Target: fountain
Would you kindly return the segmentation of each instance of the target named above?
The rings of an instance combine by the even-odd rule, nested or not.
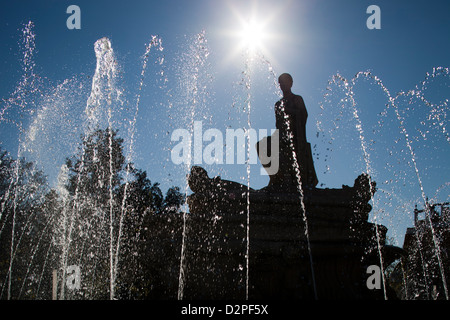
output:
[[[405,275],[405,285],[404,298],[425,299],[448,299],[448,284],[443,270],[449,270],[449,260],[447,255],[443,256],[441,252],[447,252],[450,244],[449,239],[449,202],[430,204],[427,200],[425,209],[420,210],[415,207],[414,212],[414,227],[407,229],[404,242],[403,247],[407,254],[402,259],[402,265],[403,269],[401,273]],[[424,219],[420,221],[419,216],[420,213],[425,213]],[[435,249],[437,241],[439,250]]]
[[[164,197],[157,184],[150,183],[146,173],[136,168],[137,130],[148,67],[153,53],[163,53],[162,39],[154,35],[146,45],[134,98],[129,98],[120,81],[121,68],[109,38],[102,38],[94,43],[96,69],[88,85],[76,77],[54,85],[34,72],[34,24],[24,26],[23,77],[10,98],[1,100],[0,122],[2,126],[12,125],[19,133],[16,160],[1,152],[0,227],[0,298],[5,299],[227,299],[448,299],[448,209],[442,201],[427,202],[427,183],[415,143],[436,134],[448,144],[449,140],[446,124],[447,99],[439,103],[430,102],[425,93],[433,81],[447,81],[450,72],[445,68],[435,68],[416,89],[393,96],[379,78],[369,72],[360,72],[350,80],[339,74],[332,77],[321,105],[323,113],[317,123],[317,137],[322,137],[322,145],[337,150],[341,142],[357,160],[353,185],[331,188],[306,182],[297,161],[291,166],[281,162],[278,174],[268,171],[270,185],[259,189],[252,188],[250,158],[255,149],[251,144],[252,114],[256,108],[252,93],[257,85],[251,64],[256,62],[263,66],[265,76],[272,84],[271,90],[278,90],[275,73],[269,61],[262,56],[246,54],[240,82],[241,93],[236,89],[233,105],[242,109],[246,152],[245,171],[240,181],[222,179],[226,174],[211,176],[190,154],[178,175],[187,177],[181,189],[187,201],[171,203],[169,193]],[[189,40],[189,48],[178,57],[177,87],[159,92],[168,96],[169,127],[184,126],[193,133],[198,118],[212,122],[208,104],[214,92],[208,91],[212,81],[206,32],[202,31]],[[425,220],[416,219],[415,227],[407,229],[403,249],[390,243],[387,232],[394,227],[389,215],[409,209],[413,202],[399,191],[408,183],[419,189],[419,202],[425,202]],[[368,126],[365,111],[360,106],[360,84],[365,81],[385,95],[387,102],[374,129]],[[60,170],[56,187],[48,190],[41,171],[22,158],[29,155],[44,159],[53,147],[56,153],[75,154],[64,162],[51,163]],[[317,171],[327,175],[336,163],[333,152],[314,145],[312,154]],[[430,109],[417,138],[409,120],[418,102]],[[291,140],[282,142],[280,159],[296,158]],[[373,268],[379,271],[380,288],[367,285]],[[342,128],[353,128],[349,146]],[[57,146],[54,137],[61,133],[68,137]],[[72,109],[81,102],[84,107],[81,117]],[[164,64],[164,58],[157,56],[154,63],[158,68]],[[380,168],[378,159],[384,152],[388,154]],[[387,134],[387,148],[373,146],[383,142]],[[166,84],[167,77],[162,71],[158,77]],[[442,185],[437,192],[445,192],[448,183]],[[434,214],[437,204],[442,206],[440,214]],[[75,135],[82,135],[81,143],[77,142]],[[399,170],[395,163],[406,164]]]

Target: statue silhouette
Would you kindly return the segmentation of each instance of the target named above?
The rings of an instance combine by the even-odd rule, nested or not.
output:
[[[270,174],[270,179],[269,186],[292,185],[297,183],[297,178],[295,170],[295,162],[297,163],[300,174],[300,178],[303,189],[315,187],[318,182],[312,157],[311,147],[306,138],[306,126],[308,114],[303,98],[299,95],[294,94],[291,90],[293,83],[293,77],[289,74],[283,73],[278,79],[283,96],[275,105],[276,128],[278,129],[278,137],[268,137],[268,139],[279,138],[279,170],[274,174]],[[260,140],[256,145],[259,156],[262,153]],[[271,153],[270,147],[272,143],[265,143],[268,149],[268,153]]]

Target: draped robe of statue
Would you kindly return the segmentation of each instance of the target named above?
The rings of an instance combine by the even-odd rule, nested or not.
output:
[[[293,185],[297,185],[298,181],[295,169],[295,161],[297,162],[300,173],[300,181],[303,189],[311,188],[316,186],[318,182],[314,166],[310,144],[306,139],[306,125],[308,114],[302,97],[298,95],[293,94],[288,97],[285,97],[275,104],[275,113],[277,133],[278,136],[268,137],[268,140],[275,138],[279,138],[279,169],[277,173],[271,175],[269,184],[270,186]],[[271,154],[271,143],[267,142],[268,153]],[[260,154],[260,141],[257,145],[258,154]],[[293,153],[295,151],[295,159]]]

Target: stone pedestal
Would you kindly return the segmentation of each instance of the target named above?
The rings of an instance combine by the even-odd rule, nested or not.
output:
[[[248,280],[248,298],[253,299],[265,298],[274,299],[373,299],[384,299],[384,289],[369,290],[365,284],[370,275],[366,273],[368,266],[383,264],[385,269],[394,259],[399,258],[400,249],[385,245],[386,227],[367,222],[371,207],[368,203],[375,191],[375,186],[365,174],[357,178],[353,187],[344,186],[340,189],[325,189],[311,188],[300,193],[296,188],[253,190],[235,182],[223,180],[219,177],[209,178],[205,170],[199,167],[193,167],[189,179],[189,186],[194,193],[188,197],[189,210],[185,242],[186,264],[184,290],[184,299],[245,299]],[[386,296],[393,298],[388,287]]]

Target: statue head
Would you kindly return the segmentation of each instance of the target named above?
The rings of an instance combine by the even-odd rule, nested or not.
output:
[[[291,90],[293,83],[293,79],[291,75],[287,73],[284,73],[279,76],[278,81],[280,85],[280,89],[281,89],[283,93],[289,93]]]

